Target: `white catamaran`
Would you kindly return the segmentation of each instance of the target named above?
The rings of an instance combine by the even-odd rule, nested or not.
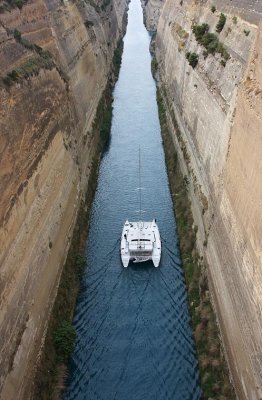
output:
[[[149,222],[142,221],[141,214],[142,213],[141,206],[141,184],[140,161],[140,148],[139,150],[139,184],[140,206],[140,221],[136,222],[132,222],[126,221],[123,228],[121,240],[121,256],[122,262],[124,267],[128,267],[129,261],[131,260],[135,262],[144,262],[150,260],[152,260],[155,267],[159,266],[161,255],[161,240],[159,231],[155,218],[153,221]]]

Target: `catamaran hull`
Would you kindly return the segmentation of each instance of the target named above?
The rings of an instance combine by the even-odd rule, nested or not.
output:
[[[159,230],[155,220],[151,222],[130,222],[126,221],[123,230],[121,240],[121,257],[123,266],[126,268],[128,267],[130,261],[133,261],[135,263],[142,263],[147,261],[152,260],[155,267],[158,267],[160,262],[161,256],[161,242]]]

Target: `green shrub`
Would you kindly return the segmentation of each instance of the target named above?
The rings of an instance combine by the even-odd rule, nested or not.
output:
[[[244,32],[247,37],[250,33],[250,30],[246,30],[242,31]]]
[[[4,3],[0,5],[0,13],[3,13],[17,7],[20,9],[24,6],[23,5],[28,1],[26,0],[5,0],[5,2]]]
[[[32,45],[34,49],[37,53],[42,54],[47,53],[51,58],[51,53],[47,51],[44,51],[41,46],[36,45],[38,44],[34,44]]]
[[[166,114],[165,107],[163,102],[163,98],[160,94],[158,90],[157,95],[157,99],[158,109],[160,120],[161,121],[165,119],[166,118]]]
[[[230,57],[228,53],[225,49],[223,45],[219,40],[217,35],[209,32],[209,25],[207,24],[203,24],[201,25],[194,25],[192,29],[197,41],[202,45],[204,46],[206,50],[205,55],[203,52],[203,54],[206,59],[207,55],[207,54],[211,54],[220,53],[223,58],[224,58],[226,62]]]
[[[151,69],[153,77],[155,77],[158,67],[158,64],[155,56],[153,57],[152,58],[151,65]]]
[[[3,83],[7,86],[11,86],[13,82],[12,81],[11,77],[8,75],[6,75],[3,77],[2,78]]]
[[[216,9],[217,8],[213,5],[211,8],[211,12],[214,13],[215,13]]]
[[[46,60],[50,62],[52,61],[52,57],[50,52],[46,50],[43,50],[41,47],[34,45],[35,50],[36,50],[41,57],[44,60]],[[36,49],[37,47],[41,50],[38,51]]]
[[[14,2],[15,6],[19,8],[19,9],[23,9],[22,8],[25,2],[22,0],[15,0]]]
[[[209,25],[205,23],[201,24],[203,25],[193,25],[192,30],[195,36],[197,41],[200,41],[205,33],[209,31]]]
[[[220,33],[223,29],[226,22],[226,16],[222,13],[221,12],[219,19],[219,20],[216,26],[216,32]]]
[[[21,44],[25,47],[30,50],[35,50],[35,45],[34,45],[26,39],[22,38],[20,41]]]
[[[77,274],[79,278],[81,278],[86,265],[86,260],[84,256],[80,254],[77,254],[75,264],[75,266],[77,270]]]
[[[229,54],[225,48],[223,48],[223,50],[221,54],[222,56],[225,60],[226,61],[228,61],[230,59],[230,55]]]
[[[195,53],[187,52],[186,55],[186,57],[188,61],[190,66],[192,66],[193,69],[197,66],[198,62],[198,58],[199,58],[197,54]]]
[[[71,323],[65,320],[63,320],[58,327],[54,333],[53,338],[57,357],[59,362],[61,363],[65,363],[72,352],[73,352],[76,334],[75,330]]]
[[[18,74],[16,70],[15,69],[13,70],[7,74],[13,81],[14,79],[14,81],[18,79]]]
[[[235,15],[232,19],[234,24],[237,24],[237,17]]]
[[[3,77],[2,78],[3,83],[7,86],[11,86],[18,78],[19,76],[17,70],[13,69],[12,71],[7,73],[8,74]]]
[[[223,58],[220,62],[220,63],[224,68],[226,66],[226,62]]]
[[[21,32],[16,29],[14,31],[14,35],[15,41],[16,39],[19,43],[21,40]]]
[[[219,43],[218,39],[216,35],[212,33],[206,32],[201,39],[200,42],[206,49],[208,53],[215,53],[217,50]]]
[[[103,142],[107,142],[108,138],[109,138],[111,129],[112,113],[112,107],[110,107],[104,112],[102,124],[100,130],[100,136]]]
[[[123,46],[123,41],[119,40],[116,48],[114,52],[113,59],[113,65],[114,71],[116,75],[117,76],[119,72],[122,60]]]
[[[5,85],[10,86],[16,81],[20,78],[21,79],[29,77],[33,75],[38,74],[41,68],[46,69],[51,69],[55,65],[51,57],[49,52],[41,50],[38,56],[34,58],[30,58],[21,65],[14,70],[6,74],[6,76],[2,77],[2,80]]]
[[[217,42],[216,49],[215,49],[217,53],[220,53],[222,55],[224,51],[224,47],[223,47],[222,43],[217,40]]]

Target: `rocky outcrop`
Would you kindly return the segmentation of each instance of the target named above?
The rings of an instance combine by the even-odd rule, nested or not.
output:
[[[148,30],[148,31],[155,32],[157,29],[157,27],[161,11],[165,0],[142,0],[141,3],[142,3],[144,20],[145,25]]]
[[[156,41],[156,53],[161,91],[167,107],[169,125],[179,157],[182,170],[187,179],[195,223],[198,227],[198,246],[207,263],[211,291],[234,384],[238,397],[242,399],[257,400],[262,398],[262,272],[261,213],[260,208],[262,200],[262,148],[260,144],[262,139],[262,40],[262,4],[253,0],[248,2],[220,0],[213,3],[207,0],[166,0],[159,20]],[[202,24],[207,24],[203,31],[216,34],[216,43],[211,44],[211,35],[203,39]],[[221,13],[225,14],[224,25],[217,26]]]
[[[0,185],[1,189],[0,208],[0,338],[0,399],[27,399],[36,363],[66,255],[80,200],[87,188],[90,169],[98,141],[91,131],[97,106],[109,77],[114,50],[123,31],[123,23],[127,2],[120,0],[89,2],[80,1],[30,0],[19,3],[20,8],[10,8],[7,3],[1,0],[0,5],[0,157]]]

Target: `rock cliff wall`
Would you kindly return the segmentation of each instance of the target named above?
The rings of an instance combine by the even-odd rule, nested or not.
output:
[[[62,268],[67,252],[79,202],[87,187],[92,158],[98,141],[91,132],[97,106],[109,77],[113,54],[123,30],[123,24],[127,3],[123,0],[80,1],[32,0],[17,2],[19,8],[0,0],[0,186],[1,190],[0,211],[0,399],[27,399],[38,354],[56,292]]]
[[[255,1],[220,0],[213,2],[206,0],[166,0],[159,19],[156,41],[156,53],[160,87],[166,103],[170,128],[178,152],[183,173],[187,177],[195,223],[198,227],[198,246],[209,267],[210,286],[234,383],[238,397],[242,399],[257,400],[262,398],[262,247],[261,216],[262,194],[262,32],[262,3]],[[207,24],[203,31],[215,34],[218,41],[211,43],[212,36],[206,35],[203,40],[202,24]],[[221,12],[226,16],[225,23],[221,30],[217,26]]]
[[[142,0],[143,13],[144,17],[144,22],[148,30],[154,32],[157,30],[157,26],[162,8],[164,4],[165,0]]]

